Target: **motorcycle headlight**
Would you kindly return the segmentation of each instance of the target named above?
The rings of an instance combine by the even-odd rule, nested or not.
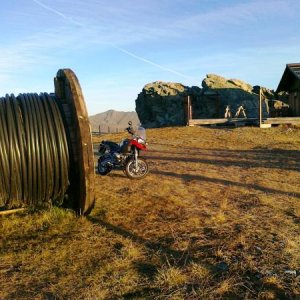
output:
[[[138,139],[138,143],[142,144],[146,144],[145,140],[144,140],[140,138]]]

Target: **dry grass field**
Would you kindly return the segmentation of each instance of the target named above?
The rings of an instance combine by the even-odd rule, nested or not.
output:
[[[90,216],[78,219],[72,212],[57,208],[41,212],[29,212],[0,218],[0,299],[300,299],[300,129],[281,127],[268,129],[250,128],[214,128],[192,127],[188,128],[169,128],[148,130],[149,152],[145,153],[150,167],[150,173],[144,180],[134,181],[126,178],[122,171],[115,170],[105,177],[96,174],[96,205]],[[127,135],[123,134],[105,135],[104,139],[118,140]],[[99,143],[100,137],[93,142]]]

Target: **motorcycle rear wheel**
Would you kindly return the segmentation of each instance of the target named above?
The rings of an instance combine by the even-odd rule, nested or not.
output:
[[[128,178],[129,177],[131,179],[141,179],[145,177],[148,174],[149,168],[148,164],[146,160],[142,158],[138,158],[137,161],[138,168],[136,170],[136,166],[135,159],[132,158],[126,163],[125,168],[125,172]]]

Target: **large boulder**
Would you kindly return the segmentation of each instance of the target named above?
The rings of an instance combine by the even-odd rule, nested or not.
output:
[[[221,76],[214,74],[207,74],[205,79],[202,82],[202,86],[204,90],[213,89],[241,89],[248,92],[251,92],[253,88],[250,84],[244,82],[238,79],[227,79]]]
[[[180,83],[170,83],[159,81],[158,81],[145,85],[142,91],[138,96],[136,100],[136,111],[142,124],[147,127],[156,127],[180,125],[184,125],[184,98],[187,94],[188,88]]]
[[[256,118],[258,114],[259,104],[259,87],[258,91],[249,84],[238,79],[229,79],[213,74],[208,74],[202,82],[202,87],[203,87],[201,96],[195,101],[198,102],[199,110],[197,116],[199,118],[224,117],[225,108],[228,104],[234,117],[234,115],[238,108],[238,107],[242,105],[246,112],[247,118]],[[263,100],[263,110],[264,116],[267,116],[268,107],[266,102]],[[208,115],[207,113],[207,106],[212,107]],[[271,91],[266,89],[265,88],[266,93]]]
[[[146,85],[136,99],[136,111],[142,124],[146,127],[157,127],[168,126],[185,125],[185,100],[187,95],[190,95],[192,100],[193,116],[194,119],[224,118],[225,108],[229,104],[233,117],[239,106],[243,106],[246,112],[247,118],[257,118],[259,107],[259,93],[260,87],[265,99],[270,100],[263,100],[263,117],[268,117],[272,110],[269,106],[275,104],[278,96],[274,94],[274,91],[258,86],[253,86],[239,79],[229,79],[213,74],[208,74],[202,82],[202,88],[194,86],[190,88],[179,83],[170,83],[159,81],[154,82]]]

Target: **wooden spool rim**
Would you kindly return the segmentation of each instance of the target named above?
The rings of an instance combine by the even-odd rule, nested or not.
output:
[[[95,173],[93,147],[92,143],[90,127],[88,115],[81,87],[75,73],[70,69],[60,69],[54,79],[55,91],[56,96],[61,104],[66,124],[66,128],[70,135],[71,149],[70,153],[72,166],[71,171],[70,185],[69,189],[72,195],[73,200],[76,204],[79,215],[87,215],[92,209],[95,201],[94,190]]]

